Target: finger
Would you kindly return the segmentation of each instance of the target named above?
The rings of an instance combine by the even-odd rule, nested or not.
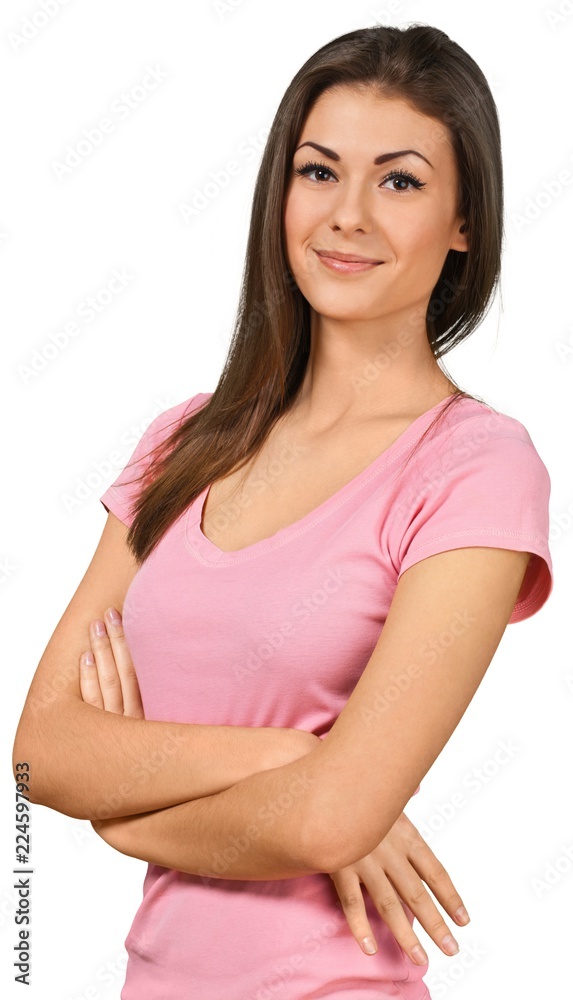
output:
[[[145,717],[136,673],[125,637],[121,615],[114,607],[107,609],[104,616],[111,645],[121,685],[123,702],[123,714],[139,718]]]
[[[421,836],[416,841],[409,857],[413,867],[430,888],[446,912],[461,926],[469,923],[470,919],[462,900],[449,875]]]
[[[98,708],[103,709],[103,700],[99,684],[97,668],[93,654],[91,651],[84,652],[80,658],[80,689],[82,700],[86,703]]]
[[[429,878],[433,885],[443,884],[444,871],[436,858],[434,867],[429,870],[427,861],[419,862],[422,872],[415,867],[413,860],[409,858],[409,868],[405,870],[403,856],[394,864],[391,856],[386,862],[386,872],[400,898],[412,912],[420,924],[436,944],[446,955],[451,956],[459,952],[459,946],[421,879]]]
[[[400,946],[411,958],[416,965],[425,965],[428,961],[428,957],[414,930],[394,885],[380,870],[379,866],[374,866],[364,861],[361,868],[360,877],[371,897],[377,910]]]
[[[367,916],[364,899],[360,886],[360,881],[358,876],[351,868],[347,867],[333,873],[329,873],[330,877],[334,883],[345,915],[351,931],[362,950],[367,954],[374,954],[377,950],[375,938]]]
[[[123,714],[123,703],[121,683],[109,637],[106,630],[105,623],[100,620],[90,622],[90,637],[97,668],[99,684],[102,695],[104,709],[119,714]]]

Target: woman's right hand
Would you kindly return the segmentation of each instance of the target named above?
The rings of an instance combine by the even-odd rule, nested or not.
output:
[[[369,855],[338,871],[328,873],[334,884],[351,931],[360,948],[367,954],[374,954],[377,949],[373,932],[368,919],[361,884],[367,890],[379,912],[401,948],[409,955],[415,964],[426,964],[427,956],[404,909],[403,902],[439,948],[448,956],[456,954],[459,948],[434,901],[433,895],[459,927],[469,922],[462,900],[447,872],[405,813],[401,813],[394,825],[383,840]],[[322,739],[313,734],[292,729],[284,746],[286,753],[292,749],[301,757],[312,751]],[[369,940],[374,942],[374,948],[368,952],[366,944]]]
[[[448,956],[457,954],[459,947],[426,887],[425,882],[447,913],[460,927],[470,922],[462,900],[447,872],[406,815],[402,812],[387,835],[369,855],[336,872],[328,873],[334,883],[352,933],[362,950],[367,954],[373,954],[377,949],[366,911],[361,884],[366,888],[381,916],[403,950],[419,965],[426,964],[427,957],[401,902],[405,903],[438,947]],[[374,943],[368,951],[368,941]]]

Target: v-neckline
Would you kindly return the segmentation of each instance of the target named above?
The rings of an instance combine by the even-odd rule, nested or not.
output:
[[[452,393],[413,420],[398,437],[365,468],[324,501],[301,518],[279,529],[273,534],[239,549],[226,551],[221,549],[204,534],[201,525],[204,509],[211,484],[207,485],[195,499],[188,510],[185,527],[185,537],[188,546],[201,560],[211,564],[229,565],[247,560],[285,543],[309,528],[347,500],[371,478],[379,474],[390,461],[404,452],[423,429],[423,425],[431,422],[430,418],[454,396],[460,393]]]

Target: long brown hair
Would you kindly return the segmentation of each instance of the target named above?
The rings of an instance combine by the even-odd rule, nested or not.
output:
[[[503,221],[503,180],[499,123],[496,106],[484,74],[468,53],[438,28],[416,24],[406,27],[376,26],[355,30],[333,39],[309,57],[290,82],[276,112],[262,158],[254,193],[241,290],[230,346],[219,380],[209,400],[164,438],[153,452],[158,451],[142,479],[144,485],[133,506],[134,520],[126,539],[136,559],[142,563],[169,527],[208,485],[243,465],[259,451],[277,419],[289,409],[302,382],[310,352],[310,309],[288,266],[284,243],[283,210],[294,151],[306,116],[320,95],[334,85],[372,88],[383,96],[405,99],[421,113],[433,117],[445,127],[455,155],[458,179],[458,209],[468,231],[468,251],[449,250],[426,311],[427,339],[436,361],[472,334],[488,311],[499,280]],[[470,394],[458,388],[451,401]],[[439,419],[449,404],[439,410]]]

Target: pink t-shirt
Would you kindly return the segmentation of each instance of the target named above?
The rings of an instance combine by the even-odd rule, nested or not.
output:
[[[498,547],[531,552],[532,556],[510,622],[524,621],[542,607],[552,590],[552,564],[548,547],[550,476],[522,423],[473,399],[456,400],[403,470],[401,465],[446,401],[442,401],[419,417],[363,471],[309,514],[261,541],[234,552],[223,552],[202,533],[200,522],[206,487],[170,528],[136,574],[128,590],[123,611],[124,629],[137,671],[146,719],[198,724],[291,727],[326,735],[350,696],[377,643],[400,575],[416,562],[441,551],[470,546]],[[366,909],[380,949],[374,956],[364,955],[351,933],[329,874],[263,881],[200,877],[150,864],[145,878],[142,901],[125,942],[129,957],[121,1000],[294,1000],[390,998],[421,1000],[430,996],[423,979],[428,967],[415,965],[397,943],[365,890]],[[200,393],[156,416],[142,437],[124,471],[101,496],[103,504],[127,525],[137,485],[122,486],[122,479],[143,470],[149,448],[212,395]]]

